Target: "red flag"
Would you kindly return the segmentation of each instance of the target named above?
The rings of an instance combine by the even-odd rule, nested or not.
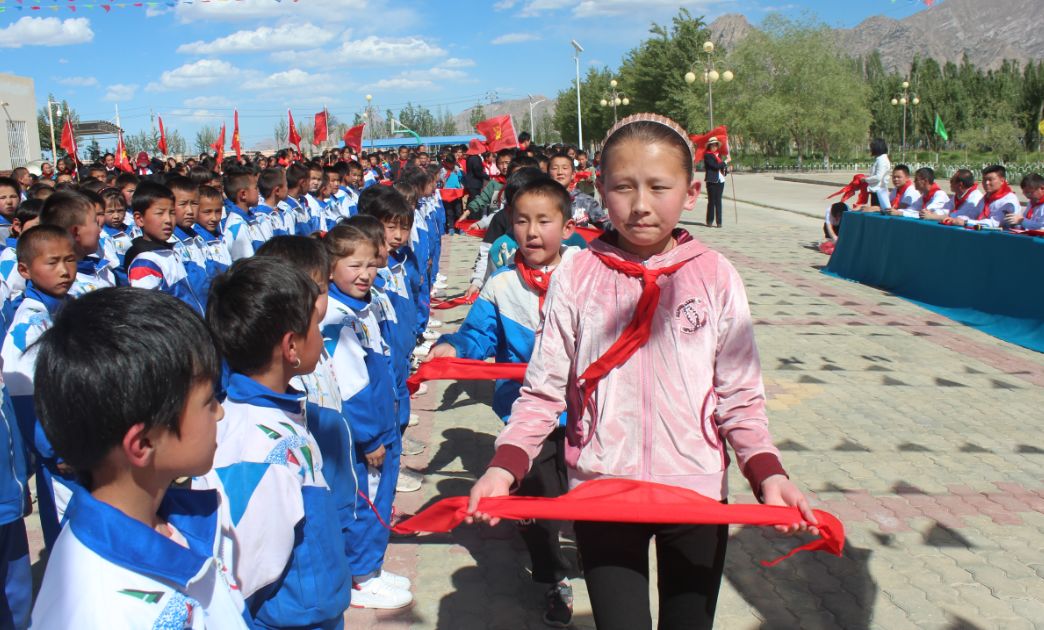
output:
[[[292,113],[288,108],[289,128],[288,136],[287,140],[288,144],[296,146],[297,150],[300,152],[301,137],[297,131]]]
[[[695,151],[694,162],[700,162],[704,159],[704,155],[706,151],[706,144],[709,139],[713,137],[720,141],[721,145],[719,152],[719,156],[725,159],[729,154],[729,149],[727,131],[727,126],[719,126],[704,134],[695,134],[688,136],[694,145]]]
[[[210,146],[215,150],[217,157],[217,162],[219,163],[223,160],[224,156],[225,134],[226,130],[224,122],[223,124],[218,139]]]
[[[506,114],[481,121],[475,125],[476,131],[486,137],[485,145],[488,151],[495,152],[507,148],[515,148],[519,146],[516,132],[510,115]]]
[[[77,155],[77,148],[76,141],[71,121],[69,117],[66,117],[61,136],[60,147],[66,151],[76,162],[79,162]]]
[[[325,110],[316,114],[315,115],[313,137],[313,144],[317,146],[321,145],[326,140],[328,136],[327,122],[328,116]]]
[[[234,127],[231,142],[231,147],[236,153],[237,159],[241,159],[242,148],[240,139],[238,117],[238,110],[234,110]]]
[[[361,152],[362,146],[363,131],[365,126],[363,123],[349,128],[344,134],[343,139],[346,147],[352,149],[357,152]]]
[[[116,149],[115,163],[115,167],[125,172],[133,172],[133,167],[126,152],[126,149],[121,129],[118,134],[118,141]]]
[[[158,150],[164,155],[167,155],[168,149],[162,117],[158,117],[159,135],[160,133],[159,140],[157,146]]]

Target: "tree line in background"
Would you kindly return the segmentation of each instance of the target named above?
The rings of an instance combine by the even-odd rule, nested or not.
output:
[[[890,102],[902,95],[902,81],[910,81],[909,98],[919,97],[919,106],[907,106],[907,150],[932,151],[954,156],[989,153],[1009,162],[1040,148],[1041,136],[1038,126],[1044,109],[1044,62],[1029,63],[1023,69],[1017,62],[1005,61],[998,70],[985,71],[966,61],[941,65],[933,59],[913,58],[908,76],[886,69],[877,53],[859,60],[846,56],[831,28],[810,19],[792,20],[775,14],[728,51],[716,50],[719,70],[732,70],[736,80],[714,84],[715,125],[727,124],[734,152],[747,156],[834,160],[865,157],[870,137],[885,137],[897,156],[901,142],[903,108]],[[650,37],[628,52],[617,70],[590,68],[581,82],[581,108],[585,141],[600,141],[613,123],[613,108],[600,105],[609,95],[611,79],[618,79],[618,91],[627,96],[631,105],[617,108],[620,115],[653,110],[678,120],[693,134],[708,130],[707,84],[700,80],[689,86],[683,76],[690,70],[702,78],[705,58],[701,46],[712,36],[704,20],[682,9],[669,25],[653,24]],[[558,93],[553,125],[567,141],[577,138],[576,90],[573,86]],[[937,114],[948,131],[948,142],[934,132]]]

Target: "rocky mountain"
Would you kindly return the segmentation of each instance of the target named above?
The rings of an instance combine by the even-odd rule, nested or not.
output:
[[[486,118],[507,114],[511,114],[518,133],[530,130],[530,119],[529,98],[506,100],[480,104]],[[533,94],[534,102],[546,99],[541,103],[534,106],[533,111],[536,126],[538,127],[542,116],[554,114],[556,99],[539,94]],[[462,134],[475,133],[470,121],[472,113],[478,106],[477,105],[462,111],[455,116],[456,128]]]
[[[835,30],[841,47],[854,56],[862,56],[878,50],[887,68],[905,71],[913,56],[930,57],[942,63],[947,61],[960,62],[964,54],[977,66],[989,69],[996,69],[1004,58],[1022,61],[1044,59],[1044,33],[1039,25],[1044,22],[1044,0],[996,0],[986,3],[975,0],[946,0],[901,20],[880,16],[868,18],[854,28]],[[727,48],[744,38],[753,28],[742,15],[728,14],[717,19],[710,26],[715,39]]]

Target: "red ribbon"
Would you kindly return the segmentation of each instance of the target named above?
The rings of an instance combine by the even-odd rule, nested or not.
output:
[[[478,222],[478,220],[460,219],[455,223],[454,227],[459,230],[463,231],[470,236],[481,238],[485,237],[486,230],[484,229],[474,227]]]
[[[439,190],[442,200],[447,203],[451,203],[462,198],[465,194],[465,190],[461,188],[441,188]]]
[[[725,524],[769,526],[788,525],[803,520],[797,508],[790,507],[744,504],[724,504],[684,488],[626,479],[600,479],[586,482],[558,498],[510,496],[483,498],[477,510],[495,517],[514,520],[538,519],[605,522],[670,524]],[[468,497],[459,496],[443,499],[411,518],[396,525],[392,530],[402,535],[422,532],[448,532],[463,522],[467,514]],[[828,512],[813,509],[821,537],[796,548],[779,558],[761,563],[765,566],[773,566],[801,551],[825,551],[840,557],[844,546],[845,532],[842,522]]]
[[[415,393],[423,382],[434,380],[489,380],[506,379],[518,381],[522,381],[527,367],[526,363],[494,363],[478,360],[442,357],[421,364],[417,371],[407,379],[407,386],[410,394]]]
[[[454,308],[461,305],[469,305],[474,303],[478,296],[477,294],[471,297],[460,296],[445,300],[432,299],[430,306],[431,310],[446,310]]]
[[[827,197],[827,199],[840,195],[841,197],[840,201],[845,202],[858,191],[857,205],[865,205],[869,200],[869,195],[868,186],[865,180],[865,175],[857,174],[852,178],[851,182],[838,191]]]
[[[536,292],[538,296],[538,310],[542,313],[545,299],[553,271],[547,272],[532,268],[526,264],[521,252],[517,252],[515,258],[516,268],[520,276],[525,284]]]
[[[604,232],[603,230],[596,228],[575,226],[575,232],[581,236],[588,243],[600,237]]]

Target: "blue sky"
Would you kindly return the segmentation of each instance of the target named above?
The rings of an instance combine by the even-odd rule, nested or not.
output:
[[[50,92],[69,101],[84,119],[113,119],[118,103],[123,127],[130,133],[150,126],[150,111],[162,115],[166,128],[177,128],[191,143],[198,126],[226,121],[231,129],[233,107],[238,107],[244,146],[273,137],[273,129],[290,106],[299,124],[326,106],[343,121],[365,107],[364,94],[372,94],[375,108],[396,110],[408,101],[457,112],[495,93],[500,99],[524,98],[527,93],[552,95],[570,83],[574,72],[570,40],[575,38],[584,45],[583,65],[616,67],[625,53],[645,37],[652,21],[666,22],[682,6],[710,21],[723,13],[742,13],[755,24],[774,11],[797,17],[807,11],[832,26],[849,27],[876,13],[900,18],[925,8],[920,0],[757,0],[752,2],[693,0],[468,0],[452,1],[302,0],[199,0],[170,7],[93,9],[81,5],[106,0],[23,0],[23,5],[42,4],[42,11],[16,10],[17,0],[0,0],[0,71],[34,78],[38,103]],[[82,6],[74,14],[65,5],[75,2]]]

